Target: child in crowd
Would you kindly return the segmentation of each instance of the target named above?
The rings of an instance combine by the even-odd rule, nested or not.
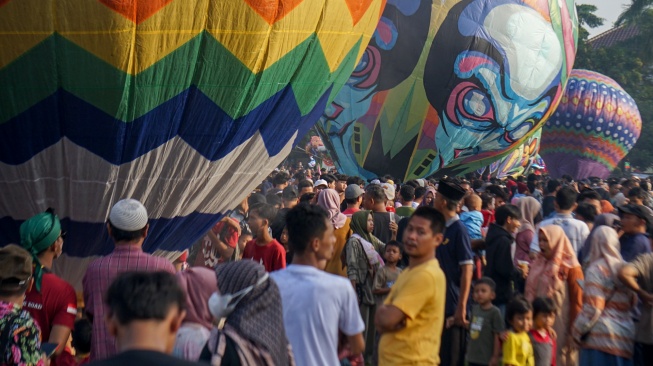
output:
[[[470,194],[465,199],[465,205],[469,211],[460,213],[460,219],[467,229],[471,240],[482,239],[481,229],[484,222],[484,218],[481,212],[482,202],[481,198],[475,194]]]
[[[377,306],[381,306],[389,293],[392,286],[395,282],[401,272],[401,269],[397,267],[397,263],[401,260],[402,256],[400,243],[394,240],[387,243],[385,248],[384,255],[385,265],[378,270],[375,276],[373,287],[373,293],[375,296]]]
[[[506,339],[503,344],[503,366],[534,366],[534,351],[529,336],[529,332],[532,325],[532,309],[531,304],[524,298],[519,296],[512,299],[508,305],[506,311],[506,318],[512,329],[507,334]]]
[[[72,342],[71,344],[75,351],[75,357],[76,365],[87,365],[90,361],[91,342],[92,330],[92,324],[88,319],[82,318],[75,321],[72,333]]]
[[[255,238],[246,244],[243,254],[242,259],[250,259],[263,265],[268,272],[272,272],[286,267],[286,251],[280,243],[272,237],[269,228],[271,223],[275,218],[277,214],[276,208],[267,204],[263,204],[251,209],[248,218],[248,224]]]
[[[486,233],[489,225],[495,222],[495,199],[494,195],[488,192],[485,192],[480,195],[482,203],[481,210],[484,219],[482,227],[482,235],[484,228]]]
[[[470,329],[470,340],[468,344],[466,358],[469,366],[482,365],[498,365],[500,354],[500,344],[499,333],[503,331],[503,320],[499,309],[491,303],[495,296],[495,284],[493,280],[487,277],[483,277],[475,283],[473,290],[473,298],[476,303],[472,308],[472,320],[469,325]]]
[[[392,240],[387,243],[384,250],[384,255],[385,265],[379,268],[375,276],[373,286],[373,293],[375,297],[376,305],[378,307],[382,305],[399,276],[402,271],[397,265],[402,257],[402,252],[401,245],[397,240]],[[375,341],[373,353],[373,363],[375,366],[378,362],[378,345],[380,338],[380,334],[377,332],[375,336]]]
[[[482,200],[477,194],[469,194],[464,200],[465,206],[467,207],[468,211],[460,213],[460,218],[461,221],[467,229],[471,241],[483,239],[482,228],[484,221],[483,215],[480,211],[482,206]],[[485,254],[485,250],[474,250],[474,261],[475,267],[473,279],[480,279],[484,268],[486,264]]]
[[[529,333],[534,352],[535,366],[556,366],[556,347],[555,334],[552,329],[555,319],[555,305],[552,299],[539,297],[534,299],[532,304],[533,310],[533,328]]]

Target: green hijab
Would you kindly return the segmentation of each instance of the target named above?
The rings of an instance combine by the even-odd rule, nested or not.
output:
[[[361,210],[353,214],[351,220],[350,227],[354,234],[357,234],[361,237],[369,242],[374,246],[377,251],[381,249],[384,246],[382,242],[371,233],[367,231],[367,222],[369,215],[372,215],[372,211],[365,210]]]
[[[20,229],[20,238],[22,247],[32,254],[34,265],[34,277],[36,289],[40,292],[43,272],[43,268],[38,258],[38,254],[42,252],[54,244],[61,234],[61,226],[59,218],[53,213],[48,211],[35,215],[21,224]]]

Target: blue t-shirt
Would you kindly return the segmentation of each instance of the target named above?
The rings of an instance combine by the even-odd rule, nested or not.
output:
[[[436,249],[436,256],[445,274],[447,285],[445,312],[445,317],[454,316],[459,298],[460,291],[461,265],[473,265],[473,253],[471,249],[471,241],[467,230],[457,215],[447,222],[443,243]]]
[[[641,254],[647,253],[651,253],[650,243],[649,239],[647,235],[642,233],[636,234],[623,234],[621,238],[620,237],[621,253],[624,261],[628,262],[632,261]]]
[[[484,221],[483,214],[478,211],[468,211],[460,214],[460,221],[462,221],[466,228],[471,239],[473,240],[482,239],[481,227],[482,227]]]

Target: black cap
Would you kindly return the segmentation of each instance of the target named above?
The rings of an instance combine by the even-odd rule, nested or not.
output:
[[[252,193],[248,199],[248,205],[250,209],[250,210],[262,204],[266,204],[267,202],[266,197],[263,195],[259,193]]]
[[[283,189],[282,194],[282,199],[287,200],[287,201],[294,200],[298,198],[298,194],[294,186],[290,185]]]
[[[466,192],[459,184],[452,181],[443,179],[439,182],[437,191],[441,194],[446,198],[453,201],[459,201],[463,199],[466,194]]]
[[[645,206],[641,205],[632,204],[628,204],[617,208],[621,214],[622,213],[631,214],[643,219],[647,222],[647,226],[653,225],[653,214],[649,208]]]

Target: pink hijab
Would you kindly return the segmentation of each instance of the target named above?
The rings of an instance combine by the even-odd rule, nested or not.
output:
[[[536,297],[549,297],[553,299],[558,306],[560,306],[565,293],[566,276],[564,275],[569,269],[580,267],[577,257],[569,240],[560,226],[554,225],[548,225],[539,229],[539,236],[547,238],[553,254],[549,260],[541,254],[532,262],[526,284],[525,293],[526,299],[532,302]]]
[[[318,196],[318,205],[327,210],[329,218],[333,225],[335,230],[342,228],[345,224],[348,217],[340,212],[340,197],[338,193],[333,189],[325,189],[320,192]]]
[[[211,295],[218,290],[217,279],[215,271],[204,267],[192,267],[185,271],[177,273],[177,275],[180,285],[186,294],[186,315],[182,323],[189,322],[199,324],[210,330],[212,327],[212,322],[213,318],[209,311],[208,300]]]
[[[522,216],[521,222],[521,226],[519,232],[529,230],[535,233],[535,218],[541,210],[541,205],[535,198],[528,196],[519,199],[516,203],[516,205],[520,211]]]

